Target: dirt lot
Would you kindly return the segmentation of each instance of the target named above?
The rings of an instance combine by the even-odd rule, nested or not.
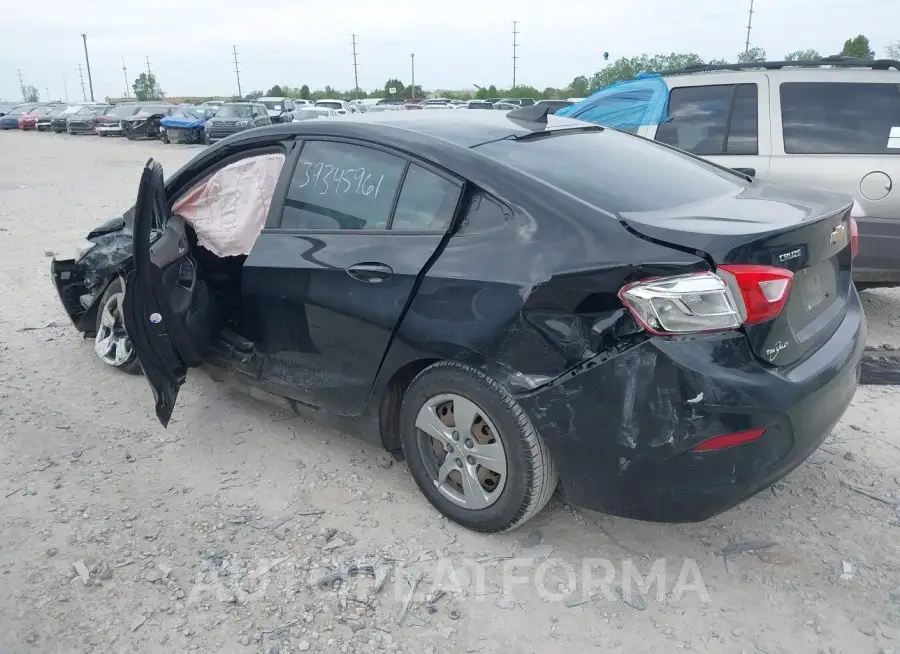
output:
[[[195,372],[183,390],[173,424],[164,431],[153,416],[151,394],[143,379],[107,370],[69,324],[48,276],[52,253],[68,254],[90,228],[132,204],[142,163],[156,156],[171,172],[197,149],[107,138],[0,132],[0,275],[6,288],[0,308],[0,503],[0,652],[411,652],[708,652],[713,653],[900,652],[900,401],[892,386],[861,388],[843,422],[808,462],[770,490],[704,524],[672,526],[641,523],[575,512],[556,500],[523,530],[499,537],[476,536],[447,523],[420,497],[404,466],[313,417],[298,417]],[[900,345],[900,293],[880,291],[865,294],[872,343]],[[314,585],[323,576],[361,562],[375,564],[340,583]],[[753,552],[717,554],[724,547],[769,540]],[[630,569],[658,583],[645,590],[628,582]],[[584,561],[593,564],[594,593],[585,587]],[[410,584],[421,577],[415,597],[407,604]]]

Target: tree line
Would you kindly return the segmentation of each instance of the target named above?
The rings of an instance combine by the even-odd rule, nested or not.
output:
[[[383,87],[371,90],[357,89],[341,90],[331,86],[314,90],[307,85],[296,87],[288,85],[276,85],[265,91],[255,89],[242,97],[232,96],[230,100],[254,100],[264,96],[285,97],[318,100],[329,98],[359,99],[372,98],[400,99],[421,98],[434,94],[451,99],[523,98],[554,99],[573,97],[585,97],[605,86],[632,78],[641,72],[658,72],[705,64],[720,65],[733,63],[724,59],[705,60],[695,53],[672,53],[652,55],[644,54],[631,57],[621,57],[593,74],[576,76],[565,88],[548,87],[541,89],[525,85],[508,88],[493,85],[479,86],[473,94],[436,89],[429,92],[417,84],[415,89],[398,79],[387,80]],[[153,73],[140,73],[132,86],[136,100],[143,101],[165,98],[164,93]],[[861,34],[846,40],[839,55],[873,60],[876,54],[866,36]],[[733,62],[750,63],[767,61],[770,57],[764,48],[754,47],[736,55]],[[807,61],[821,59],[822,55],[814,49],[801,49],[786,54],[780,59],[784,61]],[[887,58],[900,60],[900,40],[886,47]]]

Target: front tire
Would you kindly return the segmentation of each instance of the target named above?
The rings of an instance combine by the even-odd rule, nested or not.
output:
[[[550,500],[557,484],[556,468],[543,441],[523,409],[500,384],[475,368],[461,363],[446,361],[430,365],[412,381],[403,398],[400,413],[401,441],[410,472],[419,488],[433,506],[449,519],[473,531],[493,533],[514,529],[535,516]]]
[[[95,353],[105,364],[129,374],[139,374],[141,370],[132,342],[125,330],[122,309],[124,297],[124,289],[120,278],[116,277],[109,285],[101,299],[97,315],[96,328],[96,334],[94,344]]]

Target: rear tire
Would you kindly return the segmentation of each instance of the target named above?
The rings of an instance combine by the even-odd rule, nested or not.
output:
[[[418,487],[432,505],[449,519],[471,530],[486,533],[502,532],[516,528],[535,516],[550,500],[557,485],[557,472],[548,450],[524,410],[500,384],[477,369],[461,363],[446,361],[430,365],[412,381],[404,396],[400,411],[401,441],[409,469]],[[421,426],[432,426],[426,433]]]
[[[124,297],[124,289],[120,278],[116,277],[109,285],[100,302],[96,322],[96,334],[94,342],[95,353],[102,362],[111,367],[129,374],[141,374],[141,368],[132,344],[124,328],[124,321],[122,315],[122,304]]]

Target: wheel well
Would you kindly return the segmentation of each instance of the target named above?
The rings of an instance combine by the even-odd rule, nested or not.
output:
[[[408,363],[396,371],[386,386],[380,403],[379,424],[382,443],[387,451],[397,454],[401,451],[401,441],[399,431],[399,419],[400,409],[403,397],[413,379],[426,368],[440,359],[420,359]]]

